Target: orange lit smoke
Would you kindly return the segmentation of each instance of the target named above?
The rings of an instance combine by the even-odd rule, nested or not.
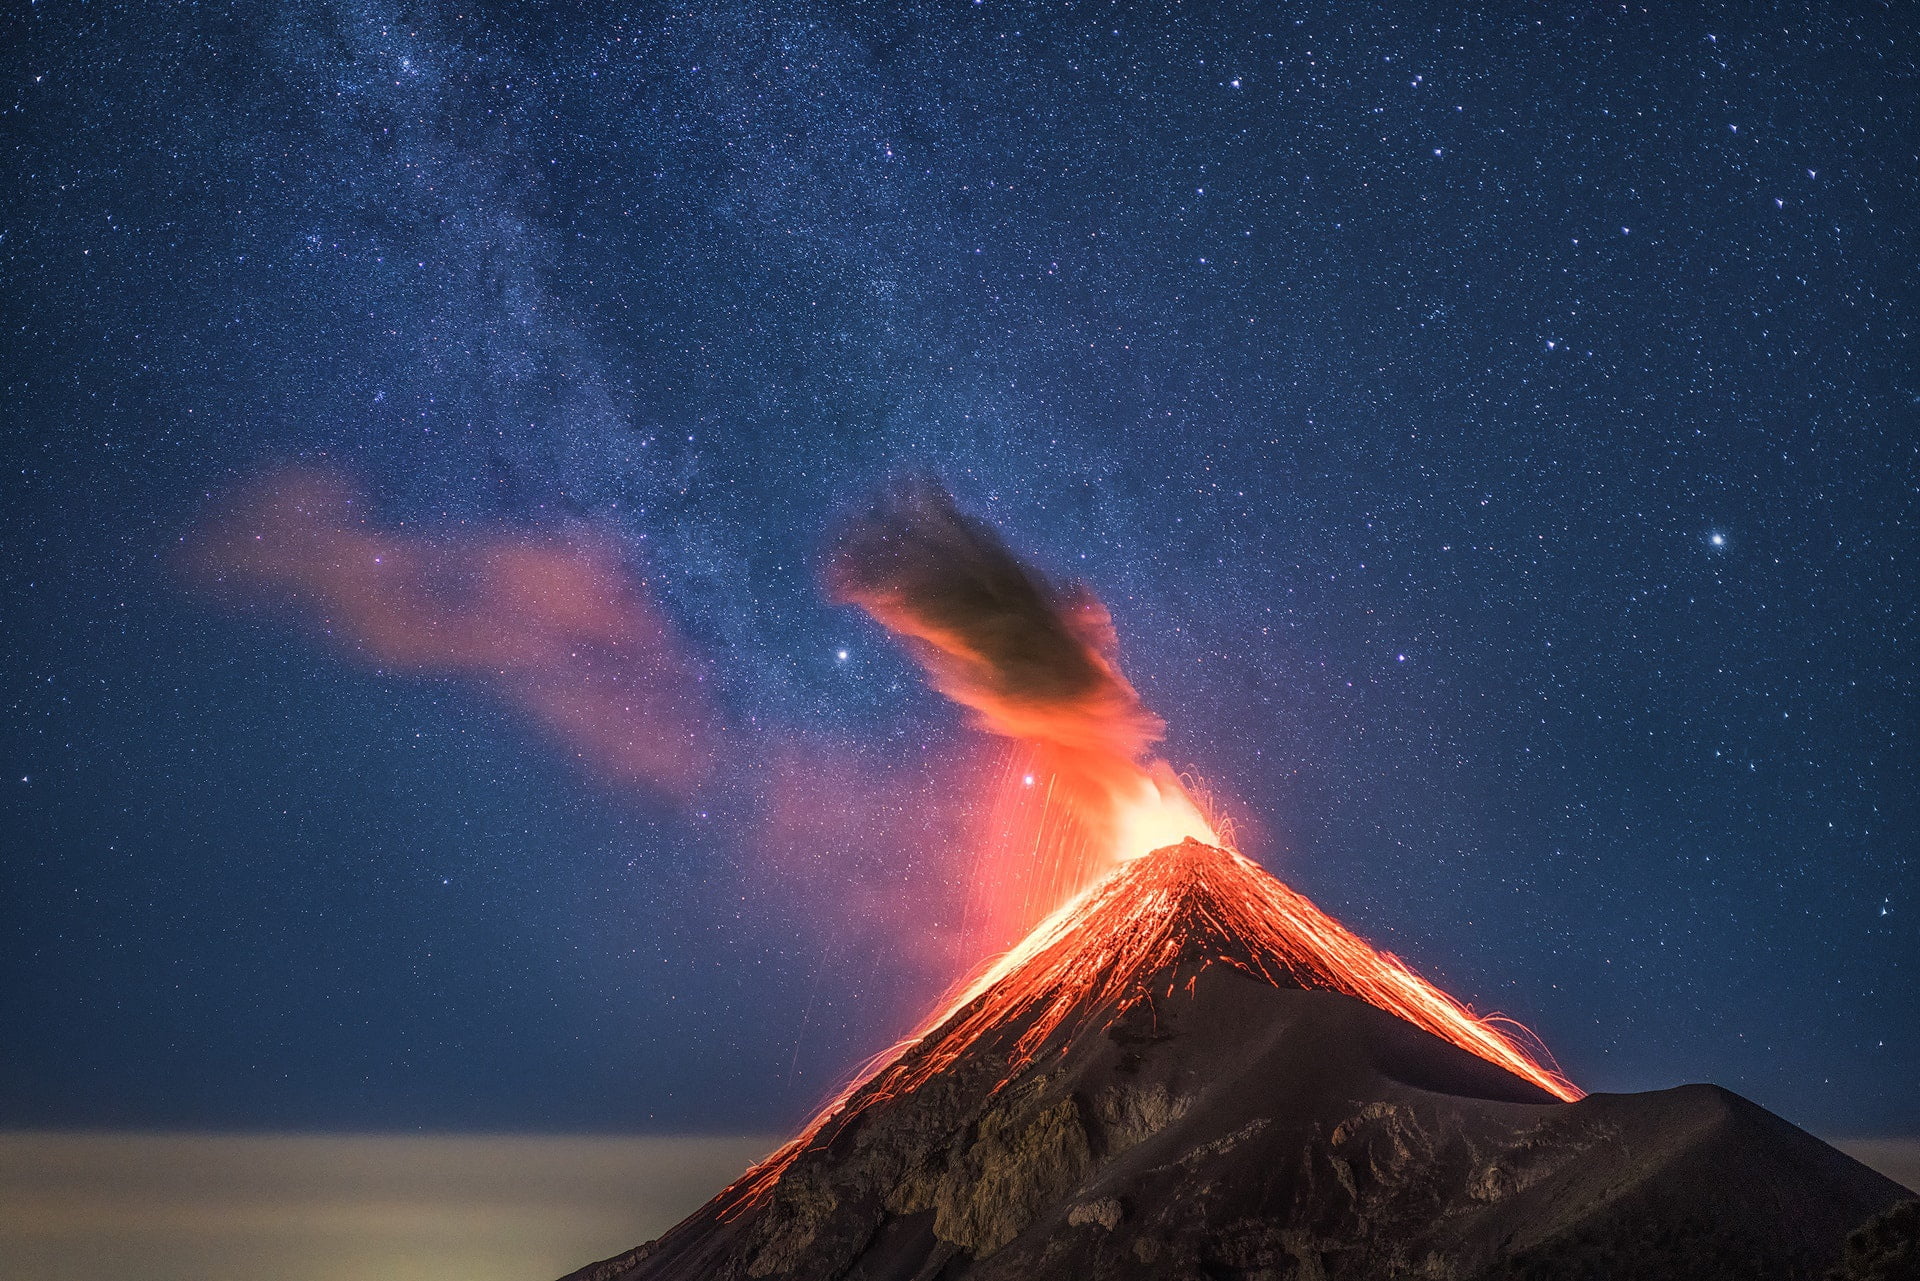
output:
[[[901,488],[843,530],[828,559],[828,585],[836,598],[862,608],[904,641],[939,690],[973,712],[977,726],[1023,745],[1004,781],[979,859],[969,927],[991,947],[1003,946],[1125,860],[1190,835],[1219,839],[1170,769],[1142,760],[1164,730],[1117,667],[1113,626],[1105,608],[1082,586],[1055,587],[1018,559],[993,531],[961,515],[948,493],[928,483]]]
[[[280,470],[249,487],[229,509],[187,539],[182,567],[204,589],[244,603],[289,604],[351,654],[381,669],[421,676],[463,677],[487,685],[604,778],[683,798],[712,764],[712,717],[700,675],[609,538],[585,532],[564,536],[498,530],[443,539],[376,526],[345,478],[326,470]]]
[[[995,756],[979,742],[930,741],[902,751],[897,743],[863,743],[817,736],[775,736],[760,743],[752,766],[762,797],[741,840],[753,856],[745,861],[753,891],[767,895],[781,914],[797,913],[820,933],[834,966],[860,976],[863,992],[875,992],[877,975],[917,1010],[983,954],[977,938],[962,928],[970,884],[967,871],[998,775]]]

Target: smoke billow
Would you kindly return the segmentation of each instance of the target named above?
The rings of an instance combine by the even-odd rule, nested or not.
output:
[[[1112,866],[1112,859],[1131,853],[1140,814],[1162,810],[1162,798],[1179,788],[1164,766],[1143,766],[1144,753],[1162,735],[1163,723],[1146,709],[1117,666],[1113,625],[1105,609],[1081,586],[1056,587],[1019,559],[995,533],[962,514],[944,489],[923,482],[895,491],[843,529],[829,552],[826,580],[836,600],[858,605],[905,642],[940,691],[972,711],[979,728],[1028,744],[1036,775],[1044,775],[1045,800],[1032,822],[1070,824],[1072,836],[1033,834],[1002,860],[1007,870],[1032,862],[1035,848],[1053,865],[1024,873],[1031,888],[1009,910],[1011,927],[1035,918]],[[1198,813],[1181,805],[1178,823],[1191,826]]]
[[[458,676],[486,684],[602,776],[669,796],[684,796],[706,775],[714,756],[714,719],[701,674],[608,539],[581,532],[568,537],[499,529],[440,539],[379,527],[368,521],[352,488],[335,472],[294,468],[263,478],[185,541],[183,568],[203,589],[241,602],[294,605],[307,620],[353,654],[385,670],[424,676]]]
[[[1019,560],[995,532],[961,515],[946,491],[923,482],[891,495],[843,530],[828,560],[828,586],[838,600],[858,605],[907,642],[940,691],[975,712],[981,727],[998,734],[1134,762],[1162,734],[1162,722],[1146,710],[1113,661],[1115,638],[1107,611],[1080,585],[1057,589]]]

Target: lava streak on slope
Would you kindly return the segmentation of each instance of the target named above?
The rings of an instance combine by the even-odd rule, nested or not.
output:
[[[1332,990],[1364,1001],[1509,1071],[1567,1102],[1584,1093],[1534,1055],[1499,1019],[1477,1016],[1387,953],[1378,952],[1298,893],[1234,850],[1188,839],[1129,862],[1060,910],[960,989],[916,1034],[874,1059],[851,1086],[790,1142],[721,1194],[729,1218],[761,1201],[799,1153],[836,1132],[870,1107],[915,1091],[993,1033],[1019,1031],[1006,1065],[1005,1082],[1046,1055],[1058,1054],[1094,1021],[1110,1024],[1136,1005],[1166,996],[1193,978],[1194,966],[1225,964],[1276,987]]]

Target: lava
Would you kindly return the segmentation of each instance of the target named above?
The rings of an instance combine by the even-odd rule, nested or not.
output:
[[[992,1034],[1019,1029],[1006,1063],[1006,1082],[1045,1054],[1060,1054],[1093,1020],[1113,1021],[1143,1001],[1167,997],[1194,977],[1180,963],[1223,964],[1278,987],[1332,990],[1364,1001],[1517,1075],[1565,1102],[1583,1097],[1583,1091],[1535,1057],[1506,1019],[1478,1016],[1389,953],[1377,951],[1291,888],[1233,849],[1189,839],[1121,864],[1112,874],[1055,913],[951,996],[913,1035],[872,1060],[851,1085],[792,1140],[722,1194],[730,1216],[762,1200],[798,1154],[871,1107],[917,1090]]]

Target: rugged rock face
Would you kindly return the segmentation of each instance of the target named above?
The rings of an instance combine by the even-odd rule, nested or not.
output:
[[[1707,1085],[1563,1103],[1510,1073],[1348,995],[1275,986],[1199,942],[1173,956],[1140,1001],[1071,1021],[1021,1070],[1007,1071],[1024,1019],[996,1029],[916,1089],[873,1103],[812,1139],[765,1196],[746,1205],[723,1196],[655,1242],[573,1274],[567,1281],[959,1281],[1030,1281],[1034,1278],[1317,1281],[1369,1278],[1812,1277],[1837,1259],[1849,1231],[1909,1193],[1739,1096]]]

